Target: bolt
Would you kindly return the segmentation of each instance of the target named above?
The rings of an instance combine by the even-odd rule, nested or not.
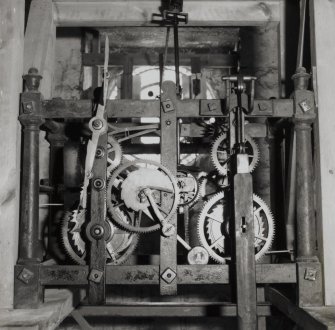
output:
[[[171,105],[167,103],[166,105],[165,105],[168,110],[171,106]]]
[[[100,235],[101,233],[101,229],[100,228],[96,228],[95,227],[94,232],[96,235]]]
[[[166,120],[166,122],[165,122],[167,126],[170,126],[171,125],[171,121],[170,120]]]
[[[98,178],[94,180],[93,185],[95,189],[100,190],[104,188],[105,186],[105,181],[102,179]]]
[[[94,274],[94,278],[98,279],[97,278],[100,276],[98,274]]]
[[[92,122],[92,126],[95,130],[99,130],[103,128],[103,124],[102,120],[98,119],[96,119]]]
[[[91,234],[93,238],[97,239],[101,239],[103,237],[104,233],[104,229],[102,225],[97,224],[95,225],[91,228]]]
[[[95,157],[99,159],[101,159],[105,154],[104,148],[100,147],[98,147],[96,151],[96,153]]]

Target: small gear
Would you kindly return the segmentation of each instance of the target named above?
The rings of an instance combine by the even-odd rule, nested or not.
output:
[[[226,187],[228,187],[228,178],[227,176],[217,175],[217,172],[213,177],[212,175],[202,176],[200,179],[199,190],[199,194],[202,199],[207,200],[212,196],[219,190],[223,190]]]
[[[226,132],[217,138],[213,144],[211,151],[211,158],[214,165],[218,172],[223,175],[227,175],[227,171],[228,169],[227,165],[230,153],[229,149],[229,145]],[[256,143],[249,135],[245,135],[245,142],[246,152],[249,156],[249,172],[252,172],[255,168],[259,160],[259,149]]]
[[[87,243],[83,234],[85,231],[78,221],[78,216],[81,212],[86,213],[83,209],[78,212],[77,210],[70,212],[66,212],[62,222],[61,235],[62,242],[66,252],[72,260],[79,264],[84,265],[86,264],[86,257],[87,253],[86,250]],[[110,235],[106,242],[106,263],[108,264],[115,265],[122,264],[135,249],[138,242],[138,235],[126,232],[116,227],[108,220],[108,224],[110,228]],[[117,211],[119,216],[126,222],[131,221],[119,208]]]
[[[177,209],[179,198],[179,191],[176,180],[169,170],[157,162],[141,159],[125,163],[116,169],[108,181],[107,196],[107,202],[108,214],[115,223],[122,228],[130,232],[137,233],[148,233],[157,230],[162,227],[160,221],[155,215],[146,195],[144,192],[148,187],[150,189],[154,200],[164,221],[168,222],[170,218],[174,215]],[[135,220],[133,224],[124,223],[115,210],[118,207],[122,207],[122,210]]]
[[[123,154],[121,145],[118,142],[111,134],[108,135],[107,148],[107,176],[121,164],[122,160],[122,156]]]
[[[205,205],[199,217],[198,224],[198,234],[201,244],[208,252],[211,258],[216,262],[224,264],[229,257],[226,252],[225,245],[225,240],[229,234],[229,221],[224,217],[225,207],[224,193],[220,192],[211,198]],[[254,223],[254,227],[255,239],[254,243],[255,247],[255,257],[256,261],[261,259],[271,246],[274,236],[274,221],[270,210],[263,200],[256,195],[253,195]]]
[[[179,190],[179,201],[180,199],[179,205],[180,209],[179,207],[180,212],[182,210],[184,206],[188,205],[189,207],[193,206],[200,197],[200,188],[199,183],[195,176],[189,171],[184,169],[180,169],[177,173],[177,182]]]

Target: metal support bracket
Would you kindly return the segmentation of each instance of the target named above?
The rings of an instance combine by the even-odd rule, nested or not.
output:
[[[169,225],[173,225],[175,229],[172,235],[168,237],[161,236],[160,243],[160,280],[160,291],[162,295],[173,295],[177,294],[177,281],[173,280],[173,276],[167,278],[166,270],[170,269],[171,275],[177,273],[177,213],[169,221]],[[169,169],[175,177],[177,174],[177,165],[178,159],[177,155],[179,142],[177,136],[177,111],[164,111],[164,107],[161,107],[161,163]],[[169,105],[175,110],[175,104],[177,104],[176,89],[175,84],[170,81],[162,83],[162,88],[163,92],[161,96],[162,104]]]
[[[39,307],[43,302],[43,287],[40,283],[39,279],[40,275],[40,265],[21,265],[16,265],[14,268],[14,308],[19,309],[34,309]]]

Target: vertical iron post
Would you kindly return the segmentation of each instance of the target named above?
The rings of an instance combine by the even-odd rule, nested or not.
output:
[[[19,119],[23,127],[23,149],[22,162],[21,203],[19,241],[19,250],[18,265],[15,266],[14,283],[14,308],[37,308],[43,300],[43,289],[39,282],[39,265],[42,260],[42,256],[41,245],[39,241],[39,139],[40,127],[44,122],[42,115],[42,96],[38,90],[41,78],[42,78],[38,73],[37,69],[31,68],[26,76],[24,76],[26,90],[21,96],[21,109]]]
[[[307,90],[310,77],[304,68],[300,67],[292,78],[294,82],[295,90],[293,94],[294,104],[294,114],[293,121],[295,126],[296,142],[296,203],[297,225],[297,275],[298,283],[297,302],[299,306],[319,306],[323,304],[322,287],[322,276],[321,265],[316,255],[315,219],[314,190],[314,172],[312,154],[312,125],[316,119],[314,93]]]
[[[40,127],[44,121],[41,115],[42,107],[42,97],[38,90],[39,86],[39,82],[42,77],[38,75],[37,70],[32,68],[27,75],[24,76],[26,90],[21,97],[22,110],[19,119],[23,127],[23,151],[22,160],[23,164],[22,171],[21,194],[20,233],[19,231],[19,255],[18,264],[35,264],[40,262],[42,258],[39,240],[39,185],[39,137]]]

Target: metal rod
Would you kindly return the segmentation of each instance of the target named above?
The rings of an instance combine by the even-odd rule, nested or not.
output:
[[[287,250],[294,250],[295,246],[295,221],[296,199],[296,137],[295,132],[296,131],[292,130],[291,135],[289,158],[288,173],[286,190],[285,197],[285,209],[286,231],[286,246]]]
[[[180,75],[179,68],[179,45],[178,26],[178,20],[179,19],[175,18],[174,27],[174,46],[175,64],[176,82],[176,92],[178,97],[181,97]]]
[[[300,0],[300,18],[299,37],[298,45],[297,60],[297,64],[296,68],[298,69],[298,68],[303,66],[304,43],[305,28],[306,14],[306,4],[307,0]]]

